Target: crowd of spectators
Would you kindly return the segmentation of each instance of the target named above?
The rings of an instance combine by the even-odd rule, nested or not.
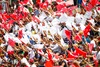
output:
[[[33,4],[34,3],[30,0],[24,0],[24,3],[23,1],[19,1],[13,2],[13,5],[10,5],[10,8],[8,13],[6,12],[0,14],[0,67],[99,67],[100,65],[100,6],[98,5],[93,6],[92,8],[88,6],[90,8],[85,8],[88,4],[87,2],[84,6],[82,5],[79,7],[72,5],[70,6],[65,4],[65,2],[59,3],[55,1],[50,4],[48,2]]]

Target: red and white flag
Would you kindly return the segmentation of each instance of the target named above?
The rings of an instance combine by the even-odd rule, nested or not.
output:
[[[10,55],[14,53],[14,50],[9,44],[7,48],[7,53]]]

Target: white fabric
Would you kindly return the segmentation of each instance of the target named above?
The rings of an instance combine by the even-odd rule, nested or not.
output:
[[[84,16],[86,17],[84,18],[90,19],[92,15],[92,11],[87,11]]]
[[[33,48],[39,49],[43,49],[44,45],[45,44],[37,44],[33,45],[35,47]]]
[[[8,43],[8,38],[10,38],[9,34],[7,33],[5,33],[4,38]]]
[[[56,18],[54,18],[51,23],[53,24],[51,25],[57,25],[61,22]]]
[[[69,30],[72,30],[72,25],[74,22],[74,17],[70,16],[68,16],[68,18],[66,22],[66,25]]]
[[[94,19],[90,19],[92,20],[88,20],[94,27],[95,25]]]
[[[33,50],[32,49],[29,53],[30,57],[30,59],[34,58],[35,54]]]
[[[1,44],[0,47],[3,47],[7,45],[8,44]]]
[[[100,60],[100,50],[97,55],[97,59]]]
[[[16,43],[20,43],[22,42],[18,39],[20,38],[15,37],[13,39]]]
[[[85,29],[85,25],[81,24],[80,23],[80,27],[82,31]]]
[[[41,39],[39,34],[35,34],[32,36],[36,39],[38,39],[38,42],[36,43],[40,43],[41,41]]]
[[[27,35],[23,35],[23,38],[20,39],[21,41],[25,43],[25,44],[30,43],[29,39],[28,39]]]
[[[7,51],[14,51],[14,49],[9,45],[8,44]]]
[[[25,63],[28,67],[30,67],[30,65],[26,58],[22,58],[21,61],[21,63]]]
[[[66,37],[65,30],[69,30],[67,28],[63,28],[61,31],[61,37],[65,39]]]
[[[64,41],[61,37],[60,43],[61,41],[62,46],[66,46],[66,42],[65,44]]]
[[[29,23],[25,25],[25,29],[28,29],[26,30],[31,31],[32,24],[30,23]]]
[[[31,67],[38,67],[34,64],[33,63]]]
[[[96,44],[94,40],[93,39],[90,43],[94,45],[95,48],[96,46]]]
[[[48,16],[43,12],[42,12],[39,17],[40,21],[42,21]]]
[[[62,22],[66,22],[67,20],[67,15],[65,13],[61,15],[59,19],[61,23]]]
[[[81,19],[81,14],[77,13],[76,12],[76,16],[75,19],[77,24],[81,23],[82,17]]]
[[[2,64],[3,59],[0,58],[0,64]]]

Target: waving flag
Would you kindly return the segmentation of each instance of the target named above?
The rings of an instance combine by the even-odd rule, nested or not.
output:
[[[85,37],[87,37],[89,32],[90,32],[90,28],[91,30],[90,25],[89,23],[84,30],[83,32]]]
[[[45,67],[53,67],[52,55],[51,55],[49,51],[48,52],[48,59],[45,63]]]
[[[38,17],[34,16],[33,17],[33,21],[39,23],[40,23],[40,21]]]
[[[65,30],[66,37],[70,40],[71,36],[71,31],[69,30]]]
[[[70,51],[66,51],[68,52],[68,58],[77,58],[79,56],[73,55]]]
[[[8,44],[12,47],[16,46],[15,45],[15,42],[11,39],[9,37]]]
[[[10,15],[12,19],[17,20],[18,20],[18,16],[17,13],[14,13]]]
[[[91,51],[92,53],[92,50],[94,46],[94,45],[89,43],[88,45],[90,53]]]
[[[93,8],[93,6],[89,3],[86,5],[85,6],[83,2],[82,5],[85,9],[87,11],[91,11]]]
[[[19,30],[18,34],[18,38],[21,39],[23,37],[23,33],[22,30]]]
[[[14,52],[14,48],[13,50],[12,46],[8,45],[7,49],[7,53],[10,55],[12,55]]]
[[[81,37],[78,33],[74,38],[75,41],[82,41],[82,35]]]
[[[75,47],[76,53],[77,53],[83,56],[84,57],[86,57],[87,53],[86,52],[82,50],[77,47]]]
[[[90,0],[90,2],[93,7],[97,5],[96,4],[98,3],[98,0]]]

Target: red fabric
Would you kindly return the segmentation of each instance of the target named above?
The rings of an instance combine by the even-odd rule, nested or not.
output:
[[[48,59],[51,60],[52,60],[52,56],[49,52],[48,54]]]
[[[5,15],[6,14],[2,14],[2,20],[5,21],[8,19]]]
[[[9,20],[8,22],[10,25],[14,23],[14,20]]]
[[[93,58],[95,65],[95,67],[98,67],[98,61],[96,57],[96,55],[94,55]]]
[[[2,10],[2,5],[0,3],[0,10]]]
[[[90,0],[90,2],[93,7],[96,6],[96,5],[98,1],[99,0]]]
[[[87,5],[84,5],[82,2],[82,5],[85,9],[86,11],[90,11],[94,8],[93,7],[89,2]]]
[[[83,2],[86,2],[88,0],[83,0]]]
[[[46,67],[53,67],[52,55],[48,52],[48,61],[46,61],[45,66]]]
[[[29,62],[32,63],[35,61],[32,59],[30,59]]]
[[[23,8],[23,6],[19,6],[17,10],[18,11],[20,12],[23,11],[24,6]]]
[[[13,40],[9,38],[8,43],[10,46],[14,47],[15,45],[15,41],[13,41]]]
[[[19,61],[16,65],[16,67],[20,67],[21,62]]]
[[[83,56],[84,57],[86,57],[87,53],[76,47],[75,46],[76,53],[77,53]]]
[[[9,30],[10,28],[10,24],[8,23],[9,24],[3,23],[1,23],[0,26],[6,30]]]
[[[4,28],[4,23],[0,23],[0,27]]]
[[[48,2],[43,2],[45,3],[39,3],[40,8],[42,8],[47,9],[48,5]]]
[[[5,16],[8,20],[10,17],[6,12]]]
[[[65,30],[66,37],[70,40],[71,36],[71,31],[67,30]]]
[[[41,1],[42,0],[36,0],[36,2],[38,5]]]
[[[94,45],[89,43],[88,45],[89,49],[89,50],[91,53]]]
[[[25,19],[28,15],[28,13],[24,11],[22,11],[23,16]]]
[[[62,8],[61,12],[64,13],[68,11],[68,8],[64,7],[65,8]]]
[[[84,30],[83,32],[85,37],[89,36],[88,35],[88,32],[90,32],[90,24],[88,24]]]
[[[18,38],[21,39],[23,37],[23,33],[22,30],[19,30],[18,34]]]
[[[40,21],[37,17],[33,16],[33,21],[39,23],[40,23]]]
[[[100,7],[98,7],[98,10],[100,10]]]
[[[7,52],[9,56],[10,55],[14,54],[14,51],[9,51]]]
[[[73,55],[74,55],[78,56],[79,54],[75,51],[74,50]]]
[[[100,37],[98,39],[100,42]]]
[[[53,65],[51,61],[46,61],[45,66],[46,67],[53,67]]]
[[[81,37],[78,33],[74,38],[74,40],[78,41],[82,41],[82,35]]]
[[[18,2],[22,5],[26,5],[29,1],[30,0],[25,0]]]
[[[13,20],[9,20],[7,24],[5,24],[5,28],[6,30],[10,30],[10,29],[14,22]]]
[[[19,14],[19,20],[23,18],[23,15],[21,14]]]
[[[25,5],[26,4],[30,1],[28,0],[25,0],[23,1]]]
[[[88,65],[84,66],[87,67],[91,67]]]
[[[70,51],[66,51],[68,52],[68,58],[77,58],[78,56],[73,55]]]
[[[17,13],[14,13],[10,15],[12,19],[13,18],[14,20],[18,20],[18,16]]]
[[[74,60],[74,58],[66,58],[66,60]]]
[[[55,0],[58,2],[62,2],[62,0]]]
[[[100,1],[98,1],[97,4],[100,4]]]
[[[8,23],[7,25],[6,23],[6,30],[10,30],[12,24]]]
[[[86,9],[87,11],[91,11],[93,8],[93,7],[89,2],[88,5],[87,4]]]
[[[57,11],[61,11],[61,9],[65,7],[63,4],[59,4],[56,6],[57,10]]]
[[[43,53],[42,49],[38,49],[38,53],[42,55],[44,55],[44,51]]]

